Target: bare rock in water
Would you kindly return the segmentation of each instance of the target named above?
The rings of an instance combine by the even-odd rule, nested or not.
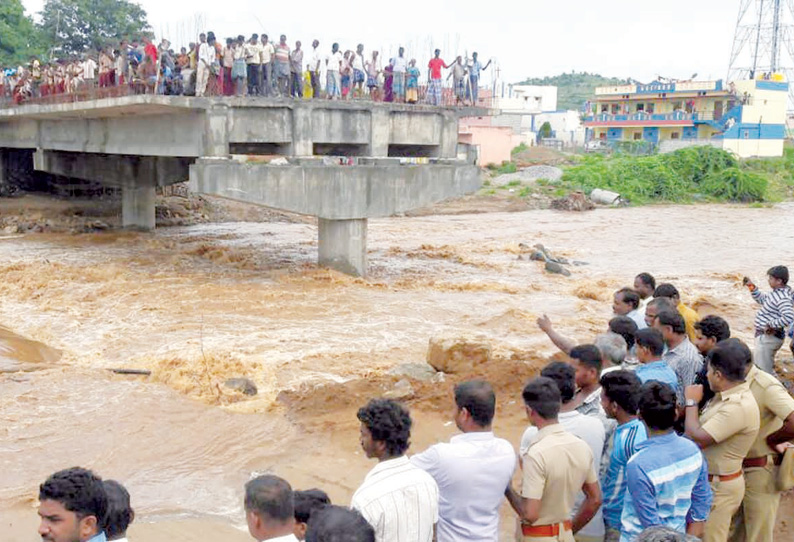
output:
[[[235,391],[237,391],[249,396],[253,396],[257,394],[258,390],[254,382],[247,378],[230,378],[225,381],[224,386]]]
[[[571,276],[571,272],[569,270],[559,263],[550,261],[545,264],[545,270],[550,273],[563,275],[564,276]]]
[[[427,360],[430,365],[438,371],[451,374],[469,372],[482,365],[491,361],[492,355],[491,346],[483,340],[473,339],[460,337],[447,336],[430,338]]]
[[[407,363],[396,366],[387,372],[391,375],[405,377],[420,381],[430,381],[436,376],[437,372],[433,367],[426,363]]]
[[[401,400],[410,398],[414,396],[414,390],[410,383],[407,379],[399,380],[392,389],[384,393],[384,397],[388,399]]]
[[[595,204],[587,198],[583,192],[579,191],[575,191],[565,197],[553,200],[550,205],[552,209],[568,211],[585,211],[595,209]]]

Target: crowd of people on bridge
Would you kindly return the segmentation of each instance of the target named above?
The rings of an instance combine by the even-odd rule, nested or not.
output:
[[[408,58],[403,47],[384,63],[378,50],[366,51],[363,43],[344,51],[337,42],[323,48],[316,38],[309,47],[304,47],[301,41],[289,42],[283,34],[274,42],[265,34],[240,35],[219,40],[212,31],[199,34],[198,41],[176,52],[166,38],[157,47],[146,35],[139,41],[122,41],[116,45],[88,52],[79,58],[56,59],[46,64],[35,58],[25,66],[2,70],[2,95],[18,104],[36,98],[65,95],[77,95],[98,89],[127,88],[133,92],[172,95],[289,97],[297,99],[325,98],[335,100],[366,99],[397,103],[443,105],[444,70],[449,70],[446,79],[451,79],[456,105],[477,104],[481,72],[489,67],[491,60],[482,65],[476,52],[469,58],[457,57],[450,65],[441,58],[441,51],[437,49],[427,63],[427,82],[421,85],[422,65],[414,58]]]
[[[323,490],[294,491],[286,480],[273,475],[255,477],[245,485],[243,501],[249,532],[257,540],[327,542],[438,542],[499,540],[500,507],[506,500],[519,519],[517,538],[526,542],[569,542],[734,541],[772,542],[780,493],[794,485],[794,399],[774,373],[774,360],[794,322],[788,268],[779,265],[768,270],[769,292],[764,292],[749,279],[744,281],[760,308],[755,319],[755,358],[746,344],[732,336],[728,322],[715,314],[703,317],[683,303],[676,286],[657,283],[647,272],[614,294],[614,315],[603,333],[583,344],[559,333],[545,315],[537,325],[565,355],[565,361],[552,361],[524,385],[520,398],[530,423],[517,446],[493,433],[497,395],[485,380],[460,381],[452,390],[457,437],[407,456],[413,420],[405,404],[389,399],[374,398],[358,410],[361,446],[367,457],[378,461],[345,506],[334,506]],[[133,516],[128,493],[116,482],[104,482],[90,471],[75,468],[55,473],[39,488],[40,535],[51,542],[102,542],[122,539]],[[518,485],[514,485],[515,470],[521,471]]]

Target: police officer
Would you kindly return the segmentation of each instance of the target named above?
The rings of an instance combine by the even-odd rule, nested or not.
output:
[[[508,485],[505,494],[510,504],[522,521],[522,534],[524,542],[574,542],[574,535],[591,520],[601,505],[602,497],[595,470],[593,453],[586,443],[565,430],[558,422],[558,416],[561,406],[561,393],[551,378],[539,377],[527,383],[522,393],[528,417],[532,423],[539,431],[533,438],[529,448],[522,458],[523,480],[521,495]],[[585,498],[576,515],[570,519],[578,491],[584,492]]]
[[[705,525],[703,542],[724,542],[728,537],[732,516],[740,507],[745,491],[745,482],[741,465],[758,435],[760,424],[759,408],[745,379],[747,365],[752,357],[749,348],[737,339],[727,339],[719,343],[709,352],[707,378],[715,395],[698,420],[698,404],[702,396],[702,385],[688,386],[685,391],[685,434],[699,446],[708,462],[709,479],[713,493],[713,502],[709,517]]]
[[[760,410],[760,432],[743,463],[746,488],[742,504],[734,519],[730,538],[731,542],[773,542],[773,533],[781,493],[776,489],[776,482],[781,455],[782,444],[794,438],[794,400],[777,378],[759,369],[753,362],[748,363],[746,380]]]

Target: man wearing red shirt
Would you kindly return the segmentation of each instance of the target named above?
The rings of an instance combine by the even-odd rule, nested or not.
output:
[[[431,105],[441,105],[441,100],[442,78],[441,72],[442,68],[450,68],[440,57],[440,50],[436,49],[434,53],[434,57],[430,60],[428,65],[429,71],[428,100]]]
[[[148,36],[144,36],[143,40],[145,44],[144,51],[145,55],[150,57],[155,64],[157,62],[158,54],[157,47],[153,44],[151,40]]]

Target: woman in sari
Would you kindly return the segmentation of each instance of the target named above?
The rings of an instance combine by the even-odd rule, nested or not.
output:
[[[394,102],[393,83],[393,60],[390,59],[389,64],[385,67],[383,71],[384,75],[384,102]]]

